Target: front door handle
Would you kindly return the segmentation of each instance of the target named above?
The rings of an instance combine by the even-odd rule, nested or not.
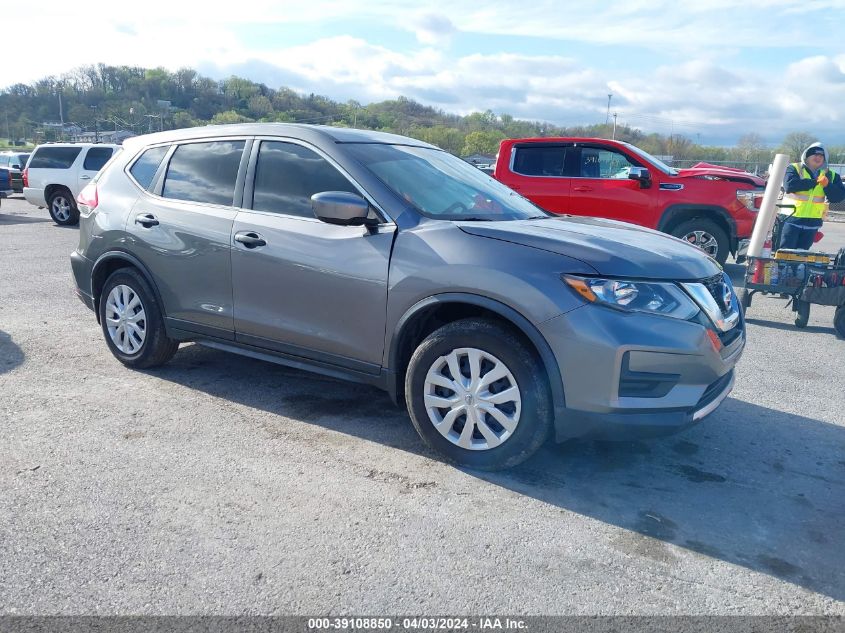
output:
[[[579,192],[588,192],[593,191],[593,187],[583,186],[577,186],[573,188],[574,191]]]
[[[259,233],[249,231],[251,232],[240,232],[235,234],[234,240],[242,244],[249,249],[260,247],[266,245],[266,241]]]
[[[82,175],[81,177],[80,175],[80,180],[90,180],[91,178],[90,176],[86,175]]]
[[[135,216],[135,223],[143,226],[146,228],[150,228],[159,225],[159,222],[154,215],[147,213],[143,213]]]

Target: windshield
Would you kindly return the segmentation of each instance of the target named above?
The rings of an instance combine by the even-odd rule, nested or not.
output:
[[[549,215],[521,196],[475,167],[456,157],[441,150],[417,147],[377,144],[349,144],[348,148],[354,157],[374,174],[395,193],[410,203],[426,217],[445,220],[494,221],[550,217]]]
[[[625,143],[626,147],[639,156],[649,162],[668,175],[677,175],[678,171],[671,167],[670,167],[655,157],[637,147],[627,143]]]

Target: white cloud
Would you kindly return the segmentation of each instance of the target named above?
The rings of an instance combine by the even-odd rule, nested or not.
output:
[[[845,0],[717,0],[693,4],[664,0],[623,0],[601,4],[488,0],[482,3],[429,0],[409,11],[406,1],[376,0],[362,4],[334,1],[252,0],[227,11],[209,9],[207,3],[149,0],[141,7],[99,0],[73,4],[51,0],[40,3],[15,3],[15,21],[36,24],[48,13],[69,37],[60,48],[32,47],[25,63],[0,66],[0,87],[59,74],[84,64],[101,63],[196,68],[219,77],[234,73],[277,87],[281,85],[342,100],[375,101],[404,95],[457,114],[486,109],[568,125],[604,122],[608,92],[620,121],[659,131],[709,136],[718,131],[726,138],[755,130],[770,139],[791,130],[806,129],[824,138],[843,136],[840,104],[845,103],[845,54],[826,52],[828,42],[838,46],[840,20],[822,19],[845,11]],[[231,26],[294,25],[304,33],[315,32],[314,40],[299,46],[258,47],[236,35]],[[795,52],[792,63],[766,71],[766,47],[778,49],[820,42],[819,54]],[[524,54],[514,37],[558,39],[565,54]],[[592,59],[606,45],[628,46],[633,58],[609,71]],[[508,49],[490,55],[459,49],[466,34],[491,36]],[[343,33],[345,19],[373,23],[371,40]],[[656,68],[640,64],[635,52],[643,48],[662,54],[663,64]],[[378,33],[414,34],[400,45],[379,43]],[[753,69],[737,64],[740,50],[759,50]]]

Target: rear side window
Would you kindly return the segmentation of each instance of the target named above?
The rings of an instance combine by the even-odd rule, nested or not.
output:
[[[515,173],[531,176],[561,177],[565,173],[564,169],[566,160],[567,147],[559,146],[537,145],[538,146],[516,147],[513,169]]]
[[[354,193],[359,193],[349,181],[331,164],[312,150],[296,144],[282,142],[268,141],[261,144],[257,161],[252,209],[314,218],[310,199],[313,194],[328,191],[340,191]]]
[[[234,193],[238,170],[246,141],[214,141],[209,142],[186,144],[178,147],[170,160],[162,193],[163,197],[196,202],[233,206]]]
[[[130,170],[132,176],[142,188],[148,190],[157,171],[161,163],[169,148],[169,146],[149,148],[136,160]]]
[[[111,157],[113,152],[112,148],[104,147],[95,147],[89,149],[83,164],[83,170],[99,171],[108,161]]]
[[[78,147],[43,147],[37,149],[31,160],[30,169],[44,168],[45,169],[69,169],[76,159],[82,148]]]

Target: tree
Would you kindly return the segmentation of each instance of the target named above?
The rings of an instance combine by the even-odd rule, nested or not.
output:
[[[788,155],[790,161],[798,161],[806,148],[817,140],[811,133],[804,131],[800,132],[791,132],[785,137],[777,153],[783,153]]]
[[[477,131],[471,132],[466,136],[464,146],[461,152],[461,156],[467,156],[478,153],[478,154],[495,155],[498,151],[500,142],[506,137],[504,133],[498,130],[490,130],[486,131]]]

